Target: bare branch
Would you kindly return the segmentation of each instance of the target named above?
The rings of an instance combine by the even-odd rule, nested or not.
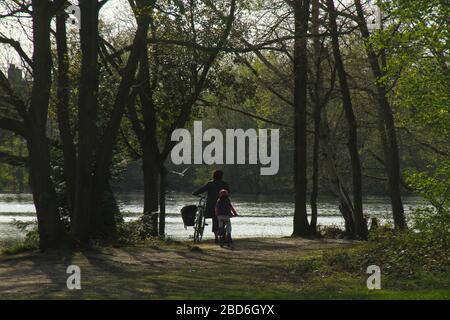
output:
[[[23,49],[18,41],[12,39],[5,36],[4,34],[0,33],[0,43],[7,44],[11,46],[28,65],[32,67],[33,65],[32,59],[27,55]]]
[[[28,136],[27,135],[27,131],[25,125],[21,122],[17,120],[0,116],[0,129],[11,131],[15,133],[24,137]]]
[[[3,152],[0,152],[0,162],[15,166],[24,166],[28,165],[28,158],[26,157],[18,156]]]

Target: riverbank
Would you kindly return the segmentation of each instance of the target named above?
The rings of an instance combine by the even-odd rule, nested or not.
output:
[[[72,253],[62,252],[30,252],[8,256],[0,256],[0,299],[7,299],[403,299],[450,299],[450,277],[447,273],[434,276],[430,274],[417,278],[400,280],[382,276],[382,290],[368,290],[366,286],[367,275],[340,271],[324,272],[314,266],[314,259],[339,251],[351,252],[366,244],[357,241],[337,240],[316,240],[285,238],[236,239],[234,250],[219,247],[208,241],[194,247],[192,242],[164,241],[154,241],[139,245],[116,248],[110,247]],[[69,291],[66,286],[67,277],[66,270],[69,265],[78,265],[81,269],[81,290]]]
[[[236,238],[257,238],[290,236],[293,229],[293,221],[294,203],[290,197],[266,196],[234,195],[233,203],[240,216],[233,223],[233,233]],[[14,221],[29,222],[36,221],[32,196],[28,194],[0,194],[0,241],[15,238],[19,239],[24,237],[24,233],[14,226]],[[170,192],[167,197],[166,209],[167,213],[166,220],[166,235],[170,237],[181,241],[188,240],[193,233],[192,227],[185,229],[180,215],[181,208],[188,204],[194,204],[198,203],[198,198],[189,194],[174,192]],[[339,205],[335,199],[322,199],[318,204],[318,224],[322,226],[331,226],[344,227],[344,221],[339,210]],[[117,195],[121,210],[126,221],[133,221],[142,217],[143,207],[143,194],[126,193]],[[382,223],[391,223],[391,207],[389,199],[378,197],[369,197],[364,199],[365,211],[369,219],[375,217]],[[407,217],[413,208],[417,208],[424,205],[420,198],[412,197],[405,197],[404,202]],[[205,239],[211,239],[210,225],[204,235]],[[308,207],[308,216],[311,211]]]

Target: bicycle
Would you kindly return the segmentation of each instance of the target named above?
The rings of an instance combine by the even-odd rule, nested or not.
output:
[[[206,202],[206,197],[204,196],[200,196],[199,203],[197,207],[197,210],[195,218],[194,227],[194,243],[198,243],[202,240],[203,234],[206,224],[205,210]]]

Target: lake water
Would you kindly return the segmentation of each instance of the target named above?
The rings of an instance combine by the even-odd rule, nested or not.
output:
[[[240,216],[232,220],[233,226],[233,233],[235,237],[274,237],[289,236],[292,231],[292,217],[294,209],[293,195],[275,196],[244,195],[246,196],[233,196],[232,201]],[[16,221],[36,221],[35,210],[31,195],[27,194],[16,195],[12,194],[0,194],[0,238],[15,238],[23,236],[11,222]],[[194,204],[198,203],[198,198],[185,193],[169,192],[167,196],[167,208],[166,231],[168,236],[177,239],[188,239],[194,233],[191,227],[185,229],[179,213],[182,207],[189,204]],[[344,222],[340,213],[335,199],[323,199],[318,205],[318,224],[343,226]],[[143,208],[143,195],[139,193],[118,194],[118,200],[126,220],[135,220],[141,215]],[[379,218],[382,222],[391,220],[389,199],[380,197],[369,197],[364,200],[364,209],[366,216]],[[405,210],[407,214],[412,208],[424,205],[420,198],[410,197],[404,199]],[[205,232],[204,238],[211,238],[211,223]]]

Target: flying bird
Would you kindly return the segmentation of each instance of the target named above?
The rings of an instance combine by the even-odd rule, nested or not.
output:
[[[183,177],[184,177],[186,172],[187,172],[189,168],[184,169],[182,172],[179,172],[171,170],[169,172],[180,176]]]

